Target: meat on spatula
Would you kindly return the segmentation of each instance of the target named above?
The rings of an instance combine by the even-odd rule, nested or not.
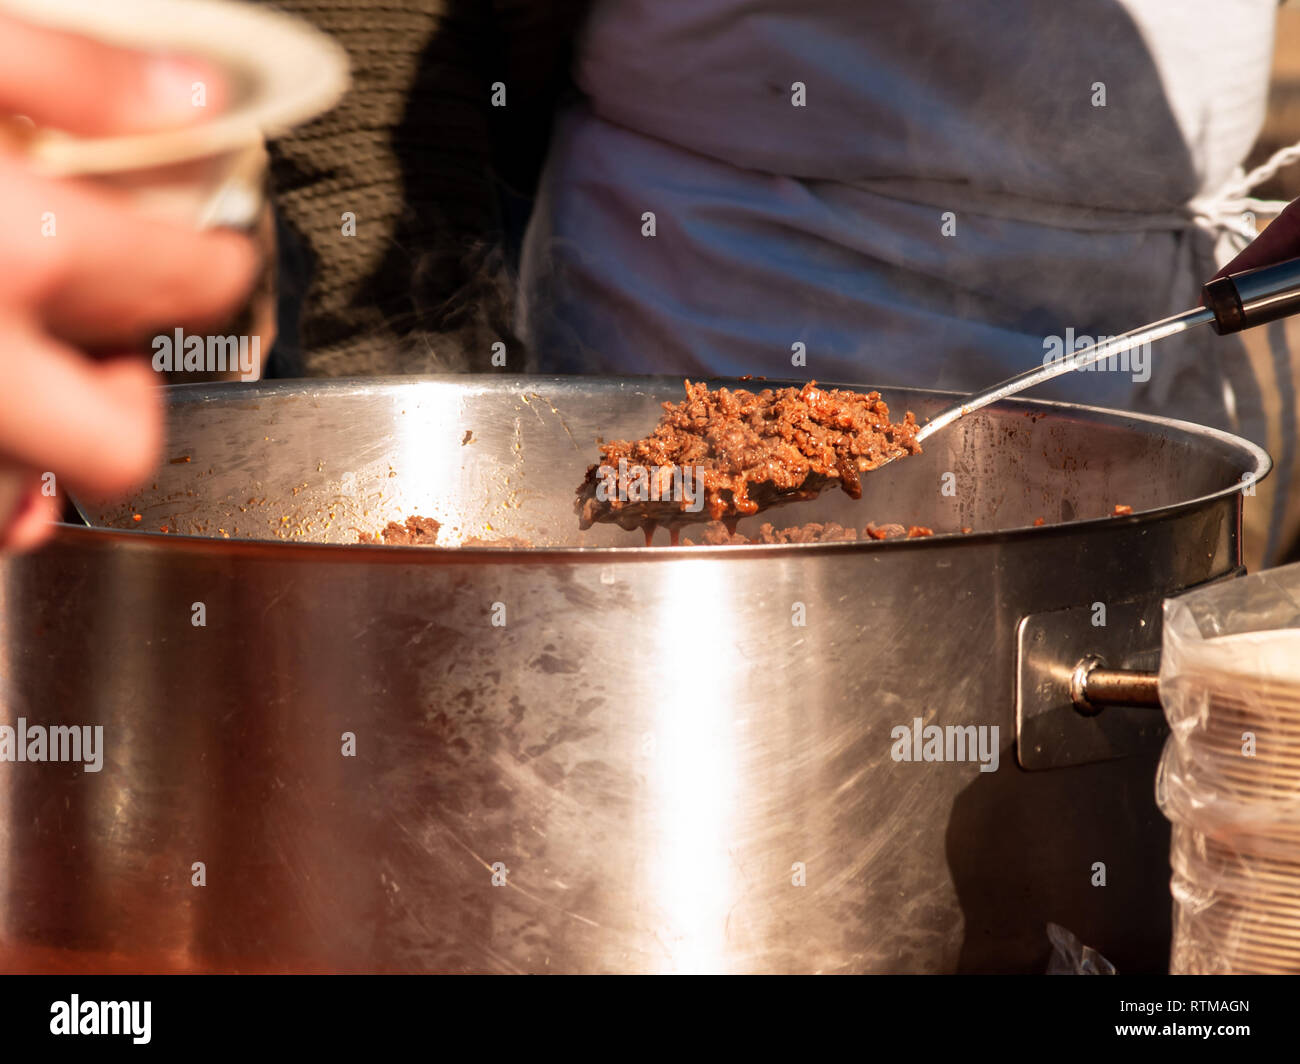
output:
[[[776,504],[812,498],[836,481],[853,499],[861,496],[860,475],[893,458],[921,452],[915,437],[918,427],[910,411],[901,422],[891,423],[887,406],[878,393],[818,388],[815,384],[757,391],[721,388],[710,392],[706,383],[687,382],[684,402],[663,404],[665,413],[651,435],[635,442],[615,441],[601,445],[601,462],[589,468],[574,505],[584,529],[597,522],[614,522],[628,529],[714,520],[733,522]]]

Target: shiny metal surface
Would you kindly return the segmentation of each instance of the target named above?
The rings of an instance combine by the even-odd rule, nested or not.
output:
[[[681,381],[460,379],[177,389],[169,458],[153,491],[94,516],[147,531],[63,526],[46,550],[0,563],[0,723],[103,725],[103,771],[66,764],[0,762],[0,965],[11,969],[627,971],[1042,971],[1051,919],[1128,971],[1164,969],[1168,950],[1167,826],[1152,801],[1155,753],[1030,773],[1017,765],[1015,699],[1017,630],[1025,615],[1181,590],[1239,564],[1239,481],[1268,469],[1263,452],[1231,438],[1162,421],[1016,401],[969,416],[920,455],[872,476],[858,504],[839,493],[808,503],[800,519],[918,522],[953,533],[924,540],[807,546],[651,549],[615,527],[578,532],[570,501],[600,436],[642,434]],[[444,520],[453,542],[484,533],[527,536],[540,550],[348,547],[345,541],[413,511]],[[923,726],[997,728],[995,772],[975,761],[897,761],[901,737]],[[935,413],[951,396],[889,390],[892,408]],[[1107,863],[1105,898],[1090,882],[1095,861]],[[1116,502],[1134,506],[1133,516],[1104,518]]]
[[[1019,765],[1030,771],[1044,771],[1117,758],[1150,755],[1159,750],[1168,732],[1161,712],[1134,705],[1088,705],[1083,699],[1080,677],[1082,669],[1100,662],[1112,669],[1153,671],[1159,665],[1163,592],[1155,589],[1134,598],[1096,600],[1071,607],[1027,614],[1020,622],[1017,641],[1015,703]]]

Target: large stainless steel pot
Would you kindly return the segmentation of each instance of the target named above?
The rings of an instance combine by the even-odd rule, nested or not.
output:
[[[636,535],[605,527],[579,535],[570,503],[599,438],[643,433],[681,381],[463,378],[184,388],[173,392],[169,459],[151,492],[91,516],[129,529],[61,527],[49,547],[0,568],[0,724],[102,724],[106,750],[100,773],[69,764],[0,762],[0,964],[12,968],[607,971],[884,971],[1043,970],[1048,920],[1064,925],[1127,971],[1165,968],[1168,941],[1167,828],[1152,799],[1159,714],[1116,708],[1085,718],[1057,696],[1075,662],[1093,653],[1115,667],[1153,664],[1162,596],[1232,572],[1239,564],[1240,483],[1267,472],[1268,456],[1246,442],[1185,424],[1045,403],[1011,402],[973,416],[936,438],[926,453],[869,476],[860,503],[836,493],[776,518],[896,521],[974,532],[900,542],[702,549],[640,548]],[[340,545],[409,512],[442,518],[451,538],[519,534],[545,550],[405,549]],[[998,729],[999,765],[894,760],[915,720]],[[892,388],[890,405],[926,416],[950,397]]]

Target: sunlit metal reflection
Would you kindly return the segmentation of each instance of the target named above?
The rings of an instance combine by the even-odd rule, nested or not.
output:
[[[655,734],[652,779],[653,807],[657,814],[653,871],[653,896],[660,909],[670,972],[694,973],[719,971],[725,968],[727,915],[734,898],[733,871],[728,851],[733,837],[737,783],[732,704],[725,669],[720,669],[713,649],[736,629],[731,600],[724,592],[722,568],[706,561],[679,565],[664,573],[658,601],[654,660],[663,664],[648,681],[661,689]]]

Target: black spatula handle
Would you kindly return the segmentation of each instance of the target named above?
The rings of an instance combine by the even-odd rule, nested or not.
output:
[[[1300,312],[1300,257],[1272,265],[1261,267],[1214,279],[1203,286],[1203,304],[1215,315],[1211,326],[1221,335],[1236,332],[1295,314]]]

